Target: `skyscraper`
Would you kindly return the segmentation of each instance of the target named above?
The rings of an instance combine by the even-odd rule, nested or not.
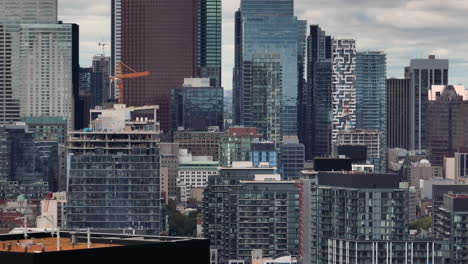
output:
[[[221,65],[222,61],[221,57],[222,25],[222,14],[221,10],[222,6],[221,0],[198,0],[198,4],[197,43],[198,52],[197,54],[199,71],[200,77],[214,79],[214,86],[218,87],[222,86],[221,82],[222,80]]]
[[[113,109],[90,110],[91,119],[90,131],[78,131],[70,132],[68,151],[67,186],[68,195],[67,216],[67,228],[90,228],[96,230],[112,230],[119,233],[128,228],[139,229],[151,234],[158,234],[162,229],[160,184],[160,158],[158,145],[160,133],[156,115],[157,106],[151,106],[127,108],[123,105],[115,104]],[[145,115],[144,120],[140,119],[140,115]]]
[[[448,85],[448,79],[449,61],[446,59],[436,59],[433,54],[426,59],[415,59],[411,60],[409,69],[405,70],[406,78],[411,78],[411,92],[410,97],[411,101],[410,114],[410,149],[415,150],[422,150],[426,148],[427,140],[426,136],[427,130],[426,115],[428,100],[428,95],[430,92],[432,85]]]
[[[386,112],[387,116],[387,146],[390,148],[398,148],[409,149],[409,143],[410,105],[410,79],[393,79],[387,79],[387,108]]]
[[[453,86],[447,85],[443,90],[436,100],[428,101],[427,114],[427,148],[430,154],[431,163],[435,166],[443,166],[445,157],[454,153],[460,148],[468,146],[468,100],[463,100],[463,96],[457,93]]]
[[[93,57],[92,68],[93,72],[101,76],[101,86],[102,88],[100,96],[99,94],[100,99],[96,101],[97,105],[102,105],[112,99],[114,95],[111,95],[111,85],[110,80],[111,62],[111,58],[107,56],[101,55],[97,55]]]
[[[323,148],[323,133],[320,133],[326,125],[322,121],[329,116],[328,110],[323,111],[325,106],[323,100],[327,101],[331,106],[331,101],[326,99],[331,96],[331,74],[327,74],[331,71],[331,64],[325,64],[322,62],[331,58],[331,37],[327,35],[318,25],[310,25],[310,34],[307,39],[307,87],[303,87],[302,92],[299,93],[301,97],[299,110],[300,117],[298,121],[301,129],[299,135],[301,141],[305,146],[307,159],[311,160],[314,156],[323,156],[329,154]],[[324,86],[326,83],[330,83],[330,85]],[[329,66],[329,71],[325,68]],[[324,93],[328,93],[327,97]]]
[[[352,128],[354,128],[356,123],[356,91],[355,87],[356,77],[356,55],[355,40],[349,39],[333,39],[332,61],[333,65],[332,76],[332,126],[331,137],[332,145],[336,145],[338,134],[341,130]]]
[[[184,78],[196,77],[201,74],[207,77],[215,77],[219,83],[221,58],[221,43],[220,39],[221,25],[221,5],[219,0],[207,0],[199,2],[195,0],[112,0],[112,70],[116,73],[118,64],[122,62],[137,71],[149,71],[151,75],[144,78],[125,80],[124,100],[127,104],[135,106],[153,104],[160,106],[161,127],[164,132],[168,132],[171,124],[170,115],[170,93],[171,89],[182,86]],[[116,91],[114,97],[117,97],[118,91]]]
[[[20,44],[21,44],[18,70],[21,77],[17,88],[20,100],[20,112],[22,117],[35,116],[52,116],[67,117],[68,129],[71,130],[75,127],[74,105],[75,107],[75,96],[78,95],[78,78],[79,74],[78,57],[78,48],[79,44],[78,35],[78,26],[74,24],[47,24],[25,25],[20,25]]]
[[[14,121],[18,121],[20,118],[19,97],[18,93],[20,89],[19,83],[22,77],[19,72],[20,45],[20,25],[43,24],[53,24],[57,23],[57,0],[5,0],[0,2],[0,42],[3,46],[5,52],[0,54],[0,123],[4,124]]]
[[[356,93],[356,127],[362,129],[375,129],[380,131],[380,158],[383,160],[374,165],[377,172],[386,172],[386,137],[387,129],[386,86],[386,54],[378,51],[369,51],[367,52],[358,52],[356,58],[356,83],[355,87]]]
[[[302,89],[303,81],[303,71],[306,22],[297,19],[294,15],[294,0],[270,0],[266,1],[242,0],[240,9],[236,14],[236,53],[234,75],[234,98],[235,120],[236,125],[246,125],[252,116],[253,110],[250,106],[253,102],[253,82],[254,75],[247,69],[252,66],[255,56],[266,54],[279,56],[282,75],[281,94],[281,108],[278,114],[281,126],[280,135],[297,135],[298,92]]]
[[[113,25],[115,50],[113,54],[114,68],[121,62],[138,71],[149,71],[151,75],[144,78],[124,80],[124,84],[126,88],[124,92],[124,99],[126,104],[135,106],[153,104],[160,106],[160,118],[162,130],[166,132],[170,127],[170,89],[181,86],[184,78],[194,77],[197,71],[196,66],[196,34],[197,4],[195,0],[184,1],[180,0],[165,0],[161,1],[141,0],[114,0]]]

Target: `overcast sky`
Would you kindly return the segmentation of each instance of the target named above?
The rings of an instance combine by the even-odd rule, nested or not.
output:
[[[438,57],[450,59],[450,84],[468,84],[468,0],[311,0],[296,0],[296,14],[300,19],[307,20],[309,24],[318,24],[333,37],[357,39],[357,50],[379,50],[387,52],[387,59],[388,77],[403,77],[403,68],[409,64],[409,60],[413,58],[424,58],[433,53]],[[110,43],[110,0],[59,0],[59,18],[68,23],[76,23],[80,25],[80,62],[82,66],[89,66],[93,55],[103,51],[98,46],[99,42]],[[239,7],[240,0],[223,0],[223,85],[227,90],[232,88],[232,74],[234,50],[234,23],[233,19],[234,13]],[[105,54],[111,54],[108,47]]]

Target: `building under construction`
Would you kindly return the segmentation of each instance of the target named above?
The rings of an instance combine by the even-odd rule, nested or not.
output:
[[[59,232],[47,233],[38,233],[0,235],[0,259],[2,263],[40,264],[45,263],[49,264],[62,263],[70,264],[79,263],[111,263],[115,264],[126,263],[147,263],[157,261],[175,263],[209,263],[210,258],[209,241],[205,239],[174,237],[142,236],[91,233]]]
[[[90,127],[80,131],[70,132],[68,150],[69,167],[67,173],[67,185],[68,197],[66,228],[78,229],[89,228],[102,231],[107,230],[115,232],[124,229],[140,230],[150,234],[159,234],[161,229],[160,182],[160,157],[157,145],[159,141],[160,131],[156,113],[158,106],[133,107],[128,109],[125,105],[118,104],[112,109],[95,109],[90,111]]]

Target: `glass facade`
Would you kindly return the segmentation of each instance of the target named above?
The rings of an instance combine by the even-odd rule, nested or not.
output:
[[[424,150],[427,146],[427,119],[428,95],[433,85],[448,85],[448,77],[449,61],[445,59],[437,59],[433,56],[431,56],[427,59],[417,59],[411,60],[409,71],[409,76],[411,80],[411,92],[410,96],[411,100],[410,115],[410,149],[415,150]]]
[[[235,104],[241,104],[241,107],[234,107],[240,113],[239,124],[244,125],[252,110],[242,106],[251,102],[250,96],[251,80],[248,72],[241,69],[254,60],[253,56],[257,54],[269,54],[279,56],[282,74],[280,119],[282,135],[297,135],[297,120],[298,92],[303,84],[303,72],[306,22],[298,20],[294,15],[293,0],[272,0],[268,1],[248,0],[243,0],[236,21],[236,74],[243,74],[233,82],[235,91],[240,97]]]
[[[221,87],[221,75],[222,31],[222,5],[221,0],[198,0],[198,21],[197,25],[198,45],[198,61],[200,69],[200,77],[215,79],[215,84],[217,87]]]
[[[216,126],[222,129],[224,123],[223,110],[223,98],[224,92],[223,88],[207,87],[183,87],[181,88],[172,89],[171,94],[171,100],[172,130],[176,131],[178,127],[182,127],[186,130],[205,131],[211,126]]]
[[[358,52],[356,58],[356,128],[365,129],[375,129],[381,131],[380,141],[380,160],[374,160],[375,172],[386,172],[387,135],[387,111],[386,88],[386,54],[382,52]]]
[[[302,170],[304,170],[305,156],[305,152],[304,145],[297,142],[284,142],[280,144],[279,151],[279,160],[280,168],[279,170],[283,180],[294,180],[298,179]]]
[[[252,109],[250,122],[246,122],[246,125],[252,127],[256,127],[258,131],[262,135],[264,139],[279,142],[281,135],[280,113],[281,105],[282,83],[282,74],[280,60],[279,56],[266,54],[262,55],[253,55],[251,82],[251,111]]]
[[[331,64],[323,64],[331,58],[331,37],[326,34],[318,25],[310,25],[310,34],[307,39],[307,85],[300,94],[302,99],[301,103],[299,125],[301,129],[299,135],[301,142],[305,144],[306,150],[306,156],[309,161],[314,157],[327,155],[328,146],[324,151],[323,146],[318,147],[318,144],[331,144],[323,141],[324,137],[318,135],[325,124],[318,119],[328,118],[329,114],[314,108],[318,104],[323,107],[323,101],[330,97],[331,99],[331,73]],[[330,105],[327,109],[331,107],[331,101],[327,100]],[[328,97],[323,97],[325,92]],[[329,69],[325,69],[328,65]],[[318,140],[314,139],[318,136]],[[328,88],[328,91],[323,90]]]
[[[314,73],[313,100],[312,108],[313,114],[312,120],[313,122],[313,139],[312,144],[308,146],[310,158],[317,157],[326,157],[330,156],[332,152],[331,147],[331,136],[332,114],[332,85],[331,81],[332,75],[332,64],[331,60],[323,60],[315,63],[314,69]]]
[[[43,199],[48,191],[57,191],[58,185],[58,142],[42,142],[36,141],[35,133],[29,130],[27,126],[12,125],[0,128],[0,198],[5,199],[16,199],[19,195],[23,195],[28,199]]]

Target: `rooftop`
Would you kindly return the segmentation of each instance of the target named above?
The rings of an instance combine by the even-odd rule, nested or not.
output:
[[[12,240],[0,241],[0,252],[9,252],[30,253],[53,252],[58,251],[79,250],[83,249],[87,249],[88,247],[86,242],[77,242],[76,244],[72,244],[71,238],[59,238],[46,237],[44,238],[32,239]],[[91,243],[89,248],[96,248],[117,247],[122,245],[113,244]],[[60,244],[60,250],[56,247]]]

